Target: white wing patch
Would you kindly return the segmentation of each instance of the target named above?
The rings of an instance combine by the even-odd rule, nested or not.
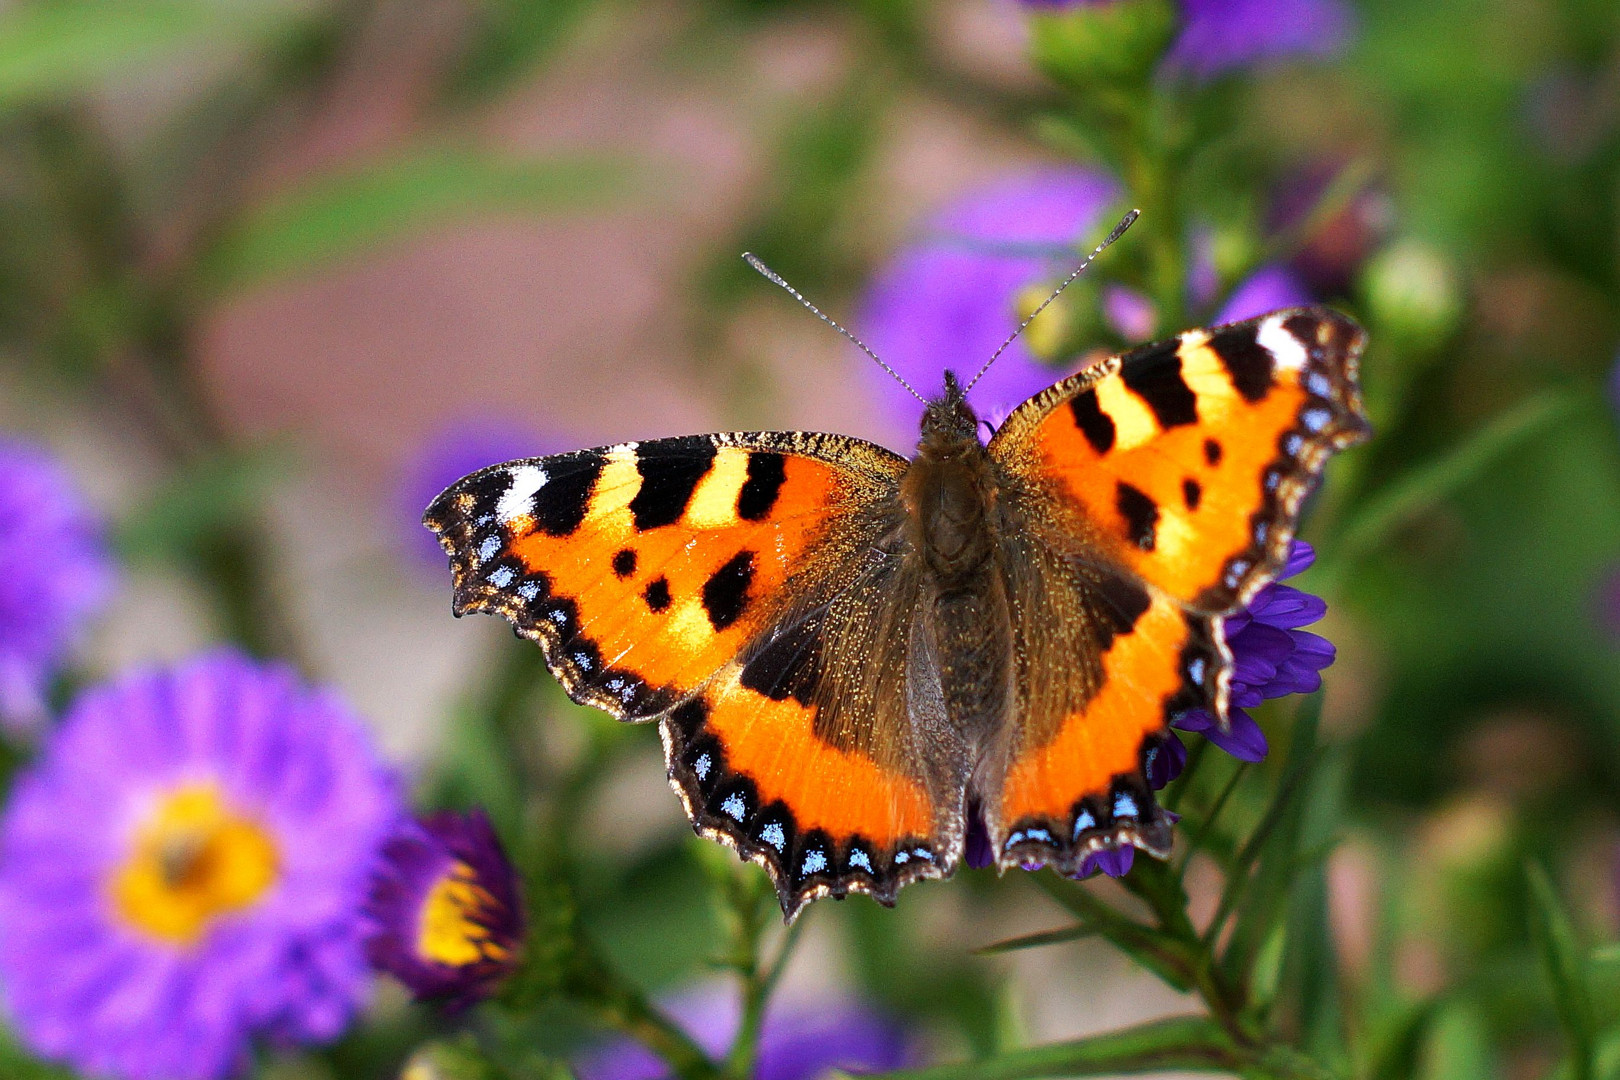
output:
[[[546,484],[548,477],[544,469],[538,465],[528,464],[513,468],[510,484],[497,503],[497,517],[508,525],[518,519],[533,516],[533,496]]]
[[[1306,347],[1296,336],[1287,330],[1281,317],[1273,316],[1261,322],[1257,336],[1258,343],[1271,353],[1277,365],[1286,370],[1297,371],[1303,369],[1308,361]]]

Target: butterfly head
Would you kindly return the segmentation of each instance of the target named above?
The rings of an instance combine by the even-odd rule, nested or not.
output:
[[[921,426],[921,445],[937,447],[968,441],[977,445],[979,421],[977,415],[967,401],[965,391],[954,372],[945,372],[945,390],[941,396],[927,402]]]

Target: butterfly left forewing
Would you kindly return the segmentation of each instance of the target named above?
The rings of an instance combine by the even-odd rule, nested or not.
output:
[[[1168,720],[1186,709],[1205,707],[1224,723],[1229,661],[1220,621],[1277,574],[1287,553],[1302,502],[1332,452],[1366,437],[1356,372],[1363,334],[1349,319],[1323,308],[1302,308],[1210,330],[1197,330],[1101,363],[1041,393],[1014,412],[989,445],[1007,479],[1008,549],[1003,558],[1033,580],[1010,585],[1026,609],[1015,620],[1025,655],[1049,653],[1055,608],[1078,612],[1080,662],[1027,664],[1020,683],[1027,702],[1007,734],[999,786],[982,797],[1003,864],[1045,858],[1071,870],[1088,851],[1129,843],[1163,855],[1169,836],[1144,777]]]

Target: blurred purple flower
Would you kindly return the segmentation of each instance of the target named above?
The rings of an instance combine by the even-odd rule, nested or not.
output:
[[[939,394],[946,368],[969,378],[1021,322],[1031,285],[1038,291],[1064,277],[1094,240],[1099,217],[1118,193],[1111,178],[1088,169],[1049,169],[1008,178],[966,196],[937,215],[921,241],[903,250],[878,272],[864,300],[857,323],[871,347],[925,396]],[[981,417],[996,421],[1068,372],[1036,360],[1025,335],[1006,350],[972,394]],[[1225,323],[1312,300],[1293,273],[1280,266],[1263,266],[1235,289],[1213,321]],[[1112,330],[1128,341],[1144,340],[1156,331],[1157,313],[1148,297],[1120,285],[1107,285],[1102,292],[1102,315]],[[879,368],[862,358],[861,370],[902,437],[913,437],[921,417],[922,405]],[[1194,304],[1212,304],[1218,284],[1211,264],[1198,272],[1190,290]],[[1209,263],[1206,242],[1193,244],[1195,270]]]
[[[516,874],[482,809],[466,814],[440,813],[422,820],[406,820],[384,846],[365,909],[368,955],[374,967],[395,975],[420,1000],[444,1000],[451,1011],[459,1011],[489,997],[517,967],[527,924]]]
[[[1101,236],[1094,236],[1119,188],[1110,177],[1092,170],[1072,167],[1046,169],[1010,177],[967,195],[937,214],[926,227],[924,239],[902,251],[875,275],[855,325],[870,346],[926,397],[939,394],[947,367],[968,379],[1020,323],[1019,297],[1029,286],[1056,283]],[[977,387],[974,396],[983,417],[1006,411],[1053,382],[1060,372],[1036,361],[1023,339],[1011,345]],[[906,438],[915,437],[923,407],[877,366],[862,358],[862,369],[889,416],[895,418]]]
[[[83,692],[45,742],[40,757],[21,774],[0,824],[0,1002],[22,1040],[41,1056],[66,1061],[87,1074],[130,1080],[218,1080],[246,1070],[254,1036],[280,1043],[321,1043],[342,1034],[370,984],[360,936],[360,908],[372,859],[401,812],[398,780],[380,761],[362,724],[334,695],[304,687],[290,669],[221,651],[166,669],[141,669]]]
[[[434,535],[422,526],[422,514],[431,501],[454,482],[481,468],[521,458],[541,456],[576,448],[568,440],[538,433],[533,427],[516,421],[475,419],[453,424],[425,442],[408,463],[400,486],[398,511],[404,542],[428,567],[442,572],[448,559]]]
[[[1181,0],[1182,27],[1164,60],[1164,67],[1204,81],[1236,69],[1295,56],[1330,56],[1341,50],[1350,38],[1352,22],[1350,10],[1339,0]],[[1020,0],[1026,8],[1048,11],[1099,5],[1114,0]]]
[[[1620,640],[1620,566],[1610,568],[1598,585],[1597,594],[1597,617],[1600,624],[1612,638]]]
[[[858,1073],[898,1069],[914,1062],[907,1038],[897,1024],[869,1008],[851,1002],[813,1007],[777,1006],[768,1011],[761,1029],[754,1080],[814,1080],[835,1069]],[[711,984],[684,993],[666,1004],[666,1010],[712,1058],[725,1055],[740,1023],[740,1004],[734,991]],[[580,1080],[662,1080],[671,1074],[661,1060],[638,1044],[621,1039],[587,1056],[574,1069]]]
[[[1292,272],[1282,266],[1268,265],[1260,268],[1234,289],[1211,321],[1212,325],[1239,321],[1281,309],[1311,303],[1314,299]]]
[[[1330,56],[1341,50],[1350,38],[1351,14],[1339,0],[1182,0],[1184,24],[1165,60],[1166,68],[1182,71],[1198,79],[1210,79],[1230,71],[1274,60],[1297,56]]]
[[[44,716],[49,682],[90,615],[110,598],[116,579],[115,566],[107,548],[102,522],[93,514],[73,480],[56,460],[38,447],[0,437],[0,725],[34,725]]]

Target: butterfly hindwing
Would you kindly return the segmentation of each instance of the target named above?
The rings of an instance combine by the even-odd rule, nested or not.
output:
[[[1162,854],[1169,838],[1144,777],[1168,720],[1190,708],[1206,708],[1224,723],[1230,655],[1222,639],[1221,620],[1277,575],[1293,536],[1301,503],[1331,453],[1366,437],[1356,379],[1363,334],[1351,321],[1324,308],[1302,308],[1181,336],[1102,362],[1025,402],[991,440],[990,451],[1011,479],[1004,496],[1013,520],[1005,563],[1036,579],[1012,591],[1028,598],[1014,623],[1032,637],[1021,648],[1038,654],[1051,639],[1046,627],[1063,618],[1089,636],[1091,664],[1030,663],[1019,676],[1025,705],[1007,734],[1006,773],[986,812],[1003,864],[1043,857],[1071,869],[1087,851],[1128,842]]]
[[[790,913],[811,896],[863,890],[889,902],[902,882],[935,873],[945,859],[934,837],[941,821],[936,799],[918,768],[905,700],[905,634],[884,633],[884,617],[903,622],[910,609],[892,551],[904,459],[873,445],[837,436],[797,433],[742,433],[657,440],[508,463],[471,474],[434,500],[425,517],[452,557],[456,611],[497,613],[543,646],[550,668],[573,698],[627,720],[660,719],[671,778],[696,828],[767,866]]]

